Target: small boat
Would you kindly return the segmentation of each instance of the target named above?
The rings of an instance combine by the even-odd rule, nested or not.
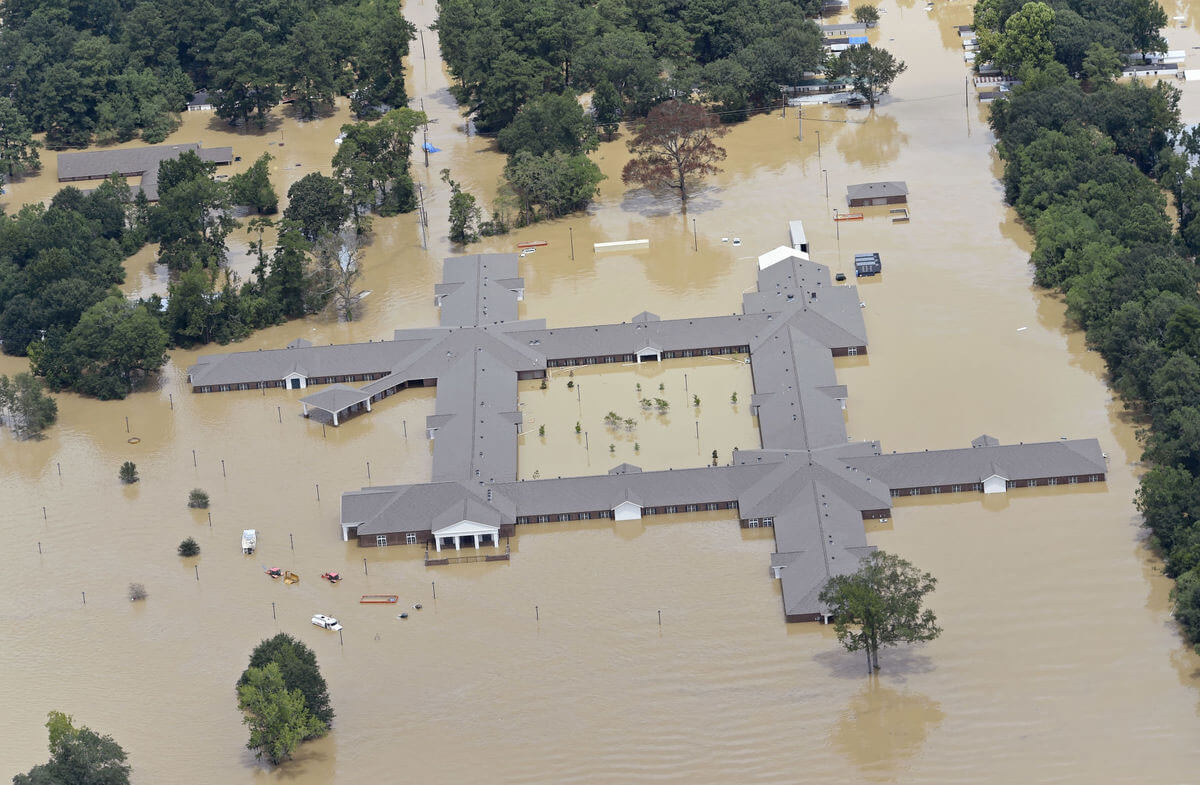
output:
[[[278,578],[283,577],[284,571],[280,568],[275,567],[271,567],[266,569],[265,571],[268,576],[272,578]]]
[[[403,612],[397,616],[397,619],[399,619],[403,620],[408,618],[408,614],[407,612]]]
[[[317,614],[312,617],[311,622],[313,625],[334,631],[339,631],[344,628],[336,618],[322,614]]]
[[[242,550],[244,554],[252,554],[256,548],[256,530],[252,529],[243,530],[242,537]]]
[[[283,582],[289,585],[297,583],[300,581],[300,577],[296,573],[289,571],[285,571],[283,578]]]
[[[864,216],[860,213],[847,213],[836,215],[833,220],[836,221],[841,221],[862,220]]]
[[[548,241],[526,241],[517,243],[517,247],[523,249],[540,247],[544,247],[548,245]]]
[[[327,580],[331,583],[335,583],[340,581],[342,579],[339,573],[335,572],[327,572],[319,576],[323,579]]]
[[[360,600],[360,604],[393,604],[398,602],[398,595],[390,594],[366,594],[361,596]]]

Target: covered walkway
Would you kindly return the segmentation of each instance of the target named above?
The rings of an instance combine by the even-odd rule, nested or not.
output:
[[[313,394],[302,398],[303,416],[310,417],[310,408],[331,414],[333,426],[339,426],[339,418],[344,419],[343,413],[348,414],[362,410],[371,411],[371,393],[343,384],[336,384]]]

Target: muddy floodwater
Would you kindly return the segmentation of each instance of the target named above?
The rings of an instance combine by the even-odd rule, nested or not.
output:
[[[521,526],[509,562],[426,568],[421,548],[362,549],[339,540],[339,493],[359,486],[428,480],[432,454],[422,426],[434,407],[434,390],[405,391],[336,429],[299,416],[300,390],[191,395],[185,374],[198,352],[173,351],[158,388],[108,403],[59,395],[60,420],[43,442],[19,443],[0,435],[0,695],[0,775],[7,777],[46,759],[44,714],[54,708],[114,737],[128,751],[137,783],[287,782],[706,783],[878,782],[998,783],[1193,783],[1200,764],[1200,660],[1182,643],[1169,617],[1169,584],[1144,546],[1132,498],[1139,466],[1135,429],[1059,300],[1031,286],[1028,234],[1004,204],[984,108],[964,96],[966,70],[954,25],[971,22],[970,2],[885,2],[872,40],[897,52],[910,66],[877,111],[807,107],[799,140],[795,109],[737,125],[725,140],[730,157],[681,217],[674,198],[622,187],[623,140],[603,144],[595,156],[608,178],[589,213],[482,242],[472,251],[511,251],[520,239],[550,243],[520,262],[527,289],[520,315],[556,326],[627,320],[644,309],[668,318],[736,312],[755,279],[755,256],[787,241],[787,220],[803,219],[815,259],[848,273],[853,252],[879,251],[885,273],[860,284],[871,354],[837,361],[850,435],[897,450],[961,447],[985,431],[1006,442],[1097,436],[1110,461],[1107,484],[899,500],[890,523],[870,523],[869,542],[908,558],[940,579],[931,601],[946,632],[930,645],[883,652],[881,675],[868,680],[861,657],[840,651],[830,627],[784,624],[769,530],[743,530],[722,514]],[[520,477],[598,473],[624,461],[652,468],[699,466],[757,442],[748,365],[713,357],[637,368],[557,369],[547,388],[521,383],[528,428],[519,447]],[[299,335],[318,343],[387,338],[393,329],[437,324],[432,292],[446,254],[447,189],[437,176],[442,167],[489,204],[504,160],[486,138],[466,136],[438,62],[433,0],[405,7],[423,33],[427,61],[414,41],[410,90],[430,115],[431,164],[414,159],[429,207],[427,250],[414,214],[378,221],[366,257],[364,313],[352,324],[316,317],[260,332],[234,349],[282,346]],[[248,753],[232,687],[256,642],[283,630],[315,648],[337,713],[334,730],[274,771]],[[265,132],[232,132],[210,114],[191,113],[171,140],[233,146],[243,168],[267,150],[279,192],[311,170],[327,172],[345,106],[335,116],[300,125],[284,111]],[[833,223],[849,183],[904,179],[910,188],[911,223],[892,223],[886,208],[867,208],[864,221]],[[1195,7],[1168,5],[1168,41],[1197,68]],[[149,249],[127,261],[129,295],[166,291]],[[57,191],[52,153],[44,175],[12,186],[7,207]],[[410,619],[398,621],[396,608],[358,605],[360,593],[398,593]],[[593,242],[647,238],[649,251],[597,255]],[[1185,123],[1200,119],[1199,88],[1181,82]],[[233,235],[231,267],[246,272],[246,230]],[[308,624],[318,611],[345,623],[343,638]],[[211,515],[184,507],[194,486],[212,495]],[[262,574],[274,565],[298,572],[302,582],[286,587]],[[116,479],[121,461],[136,461],[142,481],[127,488]],[[197,560],[178,559],[174,547],[192,535],[204,550]],[[241,529],[259,529],[259,552],[240,555]],[[667,414],[642,412],[640,397],[668,399]],[[607,411],[636,420],[632,430],[606,428]],[[131,580],[147,586],[145,603],[125,599]],[[327,569],[346,575],[336,587],[317,579]],[[3,357],[0,372],[21,371],[25,361]]]

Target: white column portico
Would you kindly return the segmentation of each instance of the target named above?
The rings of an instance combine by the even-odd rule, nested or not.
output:
[[[436,551],[441,552],[444,540],[453,540],[455,551],[461,551],[463,541],[473,545],[475,550],[479,550],[481,542],[487,537],[491,537],[494,547],[498,549],[499,537],[499,527],[468,520],[463,520],[454,524],[432,531]]]

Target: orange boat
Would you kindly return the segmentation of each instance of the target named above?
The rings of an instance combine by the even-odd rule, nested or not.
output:
[[[835,221],[839,221],[862,220],[864,216],[860,213],[848,213],[844,214],[836,215],[833,220]]]
[[[394,604],[398,602],[398,595],[390,594],[368,594],[360,596],[360,604]]]

